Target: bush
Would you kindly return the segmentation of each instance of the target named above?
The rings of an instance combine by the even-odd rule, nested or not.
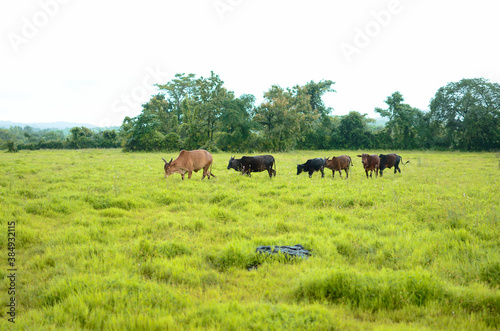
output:
[[[18,148],[16,143],[14,141],[10,140],[11,141],[7,141],[6,145],[7,149],[7,151],[13,153],[18,152]]]
[[[164,141],[164,145],[168,151],[177,151],[180,149],[181,143],[181,138],[177,133],[171,132],[165,136]]]

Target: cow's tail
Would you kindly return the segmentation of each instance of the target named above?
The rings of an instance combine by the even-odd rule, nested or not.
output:
[[[405,164],[403,161],[402,157],[400,157],[401,159],[401,164],[404,165],[405,165],[411,161],[408,160]]]
[[[274,174],[275,177],[276,175],[276,162],[277,161],[273,160]]]
[[[349,156],[347,157],[349,157],[351,166],[353,166],[352,158]]]

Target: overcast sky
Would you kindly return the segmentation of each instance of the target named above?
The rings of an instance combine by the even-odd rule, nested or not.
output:
[[[326,104],[334,109],[333,115],[342,115],[354,110],[376,118],[374,107],[386,107],[384,100],[395,91],[400,91],[409,105],[425,110],[438,88],[463,78],[483,77],[500,83],[500,18],[500,2],[492,0],[324,0],[297,1],[271,0],[153,0],[131,1],[32,0],[14,1],[1,0],[0,5],[0,46],[2,57],[0,64],[0,120],[27,122],[69,121],[103,126],[120,125],[125,116],[137,116],[141,111],[141,105],[157,92],[152,84],[169,82],[176,73],[191,73],[205,77],[214,71],[236,95],[253,94],[259,100],[272,85],[290,87],[324,79],[334,81],[336,93],[330,93],[324,97]]]

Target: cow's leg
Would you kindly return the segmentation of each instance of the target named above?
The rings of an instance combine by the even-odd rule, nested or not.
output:
[[[378,173],[379,169],[377,168],[375,168],[376,179],[378,177]],[[382,176],[382,175],[381,174],[381,176]]]
[[[309,171],[308,174],[309,174],[309,178],[312,178],[313,171]]]
[[[346,174],[346,179],[348,179],[348,168],[346,169],[344,169]]]
[[[203,168],[203,172],[202,181],[205,177],[206,176],[207,176],[209,180],[210,178],[209,165],[208,165]]]
[[[332,170],[332,176],[334,179],[335,170]]]
[[[192,175],[192,171],[188,171],[188,178],[191,179]]]
[[[271,172],[274,170],[270,167],[266,170],[268,170],[269,177],[272,178],[273,173]]]
[[[367,179],[368,179],[368,170],[365,170]]]
[[[322,176],[323,179],[324,177],[324,168],[322,168],[320,169]]]

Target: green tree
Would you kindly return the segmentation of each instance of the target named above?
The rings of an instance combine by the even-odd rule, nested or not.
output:
[[[75,149],[94,148],[96,147],[95,140],[95,135],[93,131],[88,128],[84,127],[73,127],[70,131],[70,135],[68,139],[68,147]]]
[[[335,83],[329,80],[322,80],[318,83],[311,81],[303,86],[295,86],[292,90],[293,97],[295,98],[298,112],[304,115],[301,121],[300,136],[300,148],[309,149],[324,149],[329,148],[329,139],[333,130],[331,113],[332,108],[326,107],[322,98],[327,93],[336,91],[330,87]]]
[[[244,151],[249,149],[253,137],[252,130],[251,114],[253,110],[255,99],[254,95],[243,95],[238,98],[231,100],[226,100],[224,103],[223,110],[220,117],[220,130],[217,134],[216,142],[218,147],[224,151]]]
[[[264,93],[264,102],[259,106],[255,110],[254,120],[262,130],[263,139],[265,143],[263,148],[268,150],[281,151],[291,150],[295,148],[300,137],[297,133],[300,131],[300,122],[302,117],[297,111],[297,107],[292,107],[292,93],[278,86],[273,85],[270,90]]]
[[[373,135],[367,125],[374,120],[367,118],[367,114],[361,114],[355,111],[351,111],[348,115],[340,116],[340,120],[337,129],[332,137],[332,147],[338,149],[351,149],[355,150],[365,148],[373,148]]]
[[[467,150],[490,150],[500,148],[500,85],[497,83],[492,83],[483,78],[477,78],[475,79],[463,79],[458,82],[452,82],[439,89],[430,103],[431,115],[431,119],[434,124],[441,127],[441,133],[443,142],[445,147],[462,149]]]
[[[212,142],[214,137],[214,132],[217,132],[220,117],[224,110],[224,106],[229,105],[228,101],[232,101],[234,98],[234,93],[226,89],[223,85],[224,83],[219,76],[211,72],[211,76],[207,78],[202,77],[196,80],[196,92],[195,94],[199,109],[198,115],[202,122],[202,126],[198,129],[202,129],[205,132],[207,140]]]
[[[180,127],[180,134],[182,141],[182,148],[190,150],[199,148],[207,143],[207,138],[205,133],[202,129],[203,123],[199,115],[200,111],[200,108],[196,101],[191,98],[185,98],[183,101],[181,106],[183,114],[183,122]]]
[[[406,149],[416,148],[419,144],[417,140],[417,129],[420,121],[424,114],[422,111],[407,104],[403,103],[404,99],[400,92],[396,92],[387,98],[385,102],[388,106],[388,109],[375,108],[375,112],[379,113],[382,117],[386,117],[390,120],[385,124],[385,129],[387,137],[390,141],[390,146],[393,148]]]
[[[328,80],[322,80],[317,83],[313,81],[311,81],[304,86],[307,94],[310,96],[309,100],[311,107],[312,111],[318,111],[321,116],[326,116],[330,115],[331,109],[326,107],[322,99],[325,94],[331,92],[336,92],[331,86],[335,84],[335,82]]]
[[[114,130],[105,130],[96,134],[96,139],[98,142],[98,147],[101,148],[115,148],[120,146],[120,143],[118,137],[118,133]]]
[[[176,74],[174,79],[166,84],[158,84],[157,86],[161,92],[168,94],[168,102],[172,105],[173,113],[177,116],[178,124],[181,124],[183,121],[183,115],[182,104],[183,100],[189,97],[193,97],[194,92],[196,84],[195,75],[191,73],[187,75],[184,73]]]

